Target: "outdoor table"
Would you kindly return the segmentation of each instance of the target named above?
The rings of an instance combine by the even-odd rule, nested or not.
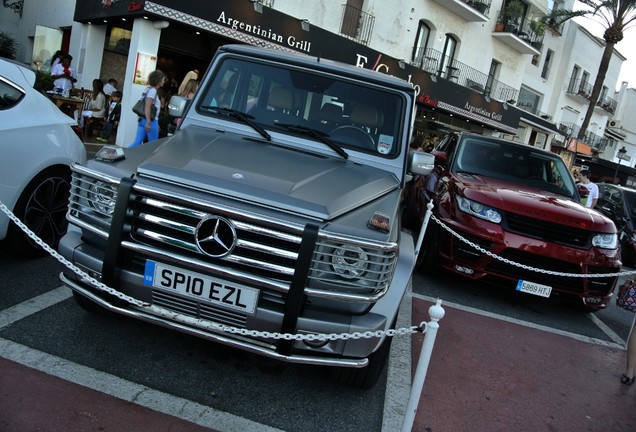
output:
[[[73,109],[78,111],[77,122],[80,123],[81,115],[83,108],[84,104],[84,100],[82,98],[71,96],[64,96],[60,94],[52,92],[46,92],[48,97],[55,103],[58,108],[60,108],[67,103],[75,108]]]

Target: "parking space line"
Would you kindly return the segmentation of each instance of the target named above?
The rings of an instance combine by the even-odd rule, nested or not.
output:
[[[27,300],[21,303],[0,311],[0,329],[12,324],[31,315],[41,311],[65,300],[72,296],[71,290],[63,285],[57,288],[40,295]]]
[[[442,299],[442,307],[449,307],[504,321],[543,331],[567,337],[587,343],[613,348],[624,349],[625,347],[624,342],[620,344],[577,334],[521,320],[474,308],[451,302]],[[415,293],[414,292],[413,297],[434,303],[437,298]],[[443,327],[443,319],[440,323],[440,327]]]
[[[412,339],[413,335],[408,336],[396,336],[392,342],[388,364],[387,379],[387,383],[385,391],[385,399],[383,412],[382,431],[387,432],[400,431],[405,414],[411,388],[411,355]],[[409,286],[401,304],[396,324],[396,328],[407,328],[411,326],[412,318],[412,302],[411,285],[409,282]]]
[[[282,430],[271,427],[185,399],[170,395],[136,383],[125,380],[116,376],[87,367],[25,346],[5,339],[0,338],[0,356],[10,360],[65,380],[132,403],[206,427],[216,430],[227,432],[255,431],[260,432],[283,432]]]
[[[602,331],[611,339],[623,347],[626,345],[626,341],[624,340],[608,326],[601,320],[595,315],[592,313],[588,313],[588,316],[593,323],[597,325],[600,329]]]

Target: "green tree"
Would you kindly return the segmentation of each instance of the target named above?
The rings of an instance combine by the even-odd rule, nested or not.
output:
[[[559,10],[554,12],[547,18],[559,23],[578,16],[592,18],[596,17],[604,29],[603,39],[606,42],[599,66],[586,113],[577,138],[583,139],[602,89],[615,45],[623,39],[625,30],[636,20],[636,0],[576,0],[587,8],[585,10],[573,11],[567,11]]]
[[[17,51],[17,44],[12,36],[4,31],[0,31],[0,57],[6,57],[4,58],[14,59]]]

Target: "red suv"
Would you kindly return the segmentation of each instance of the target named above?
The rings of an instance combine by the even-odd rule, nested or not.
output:
[[[557,276],[550,272],[577,274],[603,274],[620,272],[621,266],[616,227],[611,220],[594,210],[588,209],[581,205],[576,185],[566,165],[558,155],[526,145],[495,138],[471,134],[453,133],[444,137],[433,152],[435,156],[435,168],[430,176],[415,179],[410,196],[410,214],[420,221],[426,209],[424,204],[431,199],[434,204],[433,214],[436,218],[463,238],[473,243],[478,249],[455,237],[433,219],[429,223],[419,259],[421,270],[430,272],[440,267],[468,278],[481,280],[530,294],[553,298],[558,297],[576,302],[589,310],[597,310],[607,306],[617,280],[616,276],[594,277]],[[521,264],[526,267],[513,266],[509,261]],[[491,254],[501,257],[504,261],[494,258]]]

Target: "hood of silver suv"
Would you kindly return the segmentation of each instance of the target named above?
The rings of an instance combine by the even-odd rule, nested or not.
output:
[[[334,155],[333,157],[287,147],[276,143],[194,126],[190,126],[176,134],[159,147],[138,169],[138,174],[174,184],[179,184],[205,191],[326,220],[330,220],[359,207],[399,187],[394,176],[384,171],[350,162]]]

